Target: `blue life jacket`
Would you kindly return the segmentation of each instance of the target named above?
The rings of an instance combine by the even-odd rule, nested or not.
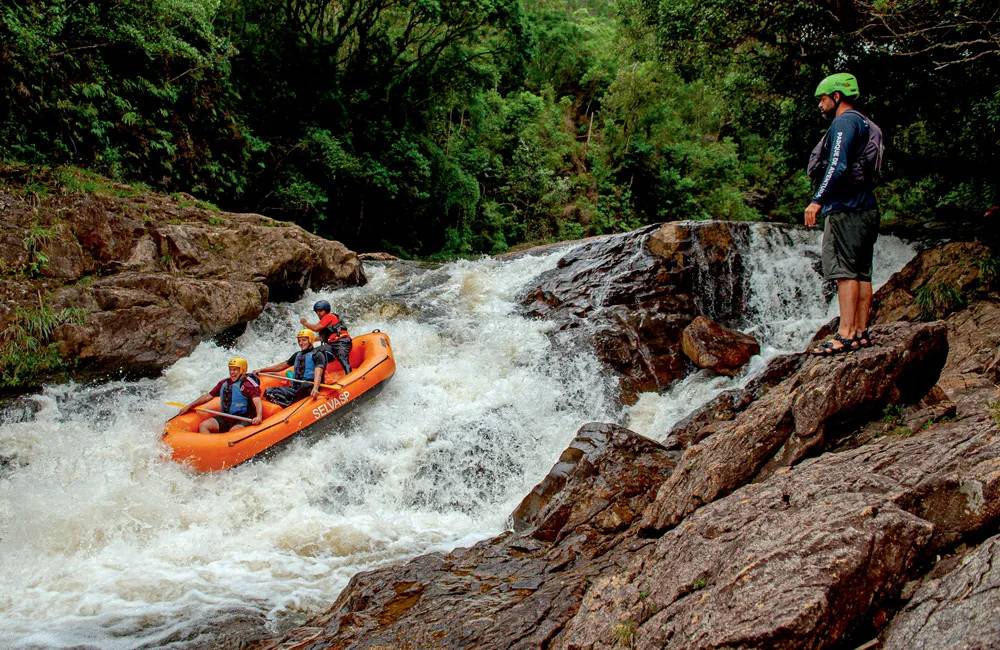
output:
[[[238,385],[234,385],[227,378],[220,389],[220,399],[222,411],[232,415],[250,415],[251,410],[256,411],[249,399],[243,393],[241,389],[243,381],[252,381],[248,374],[240,380]]]
[[[315,365],[313,355],[315,351],[312,347],[308,349],[298,352],[294,364],[295,371],[294,378],[301,380],[313,380],[314,376]]]

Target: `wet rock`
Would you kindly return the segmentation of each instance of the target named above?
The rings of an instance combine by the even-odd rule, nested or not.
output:
[[[682,332],[682,349],[686,356],[699,367],[707,369],[726,376],[735,376],[751,357],[760,353],[760,345],[752,336],[726,328],[704,316],[697,316]]]
[[[635,538],[632,520],[650,501],[658,484],[672,468],[675,456],[654,442],[611,423],[585,425],[550,474],[519,506],[513,517],[521,534],[506,534],[451,553],[425,555],[402,565],[356,575],[329,612],[277,641],[259,644],[258,648],[405,647],[535,648],[544,646],[575,613],[591,579],[609,566],[611,549],[634,550],[651,542]]]
[[[576,615],[551,645],[566,648],[607,647],[626,626],[634,647],[691,648],[746,647],[793,648],[831,647],[885,618],[885,610],[928,558],[961,538],[995,526],[1000,516],[1000,503],[988,499],[1000,493],[1000,432],[991,418],[981,415],[940,425],[906,439],[885,439],[852,451],[830,454],[778,472],[761,482],[749,484],[695,512],[648,547],[621,556],[618,564],[595,580]]]
[[[688,514],[751,480],[762,480],[782,467],[795,464],[882,411],[886,404],[916,402],[934,385],[947,354],[946,330],[941,323],[919,324],[896,323],[878,328],[879,346],[831,358],[811,357],[804,361],[801,369],[761,395],[730,421],[718,422],[708,434],[689,430],[683,437],[700,441],[686,448],[676,471],[661,487],[656,503],[644,516],[643,526],[651,531],[662,531],[677,524]]]
[[[555,321],[561,330],[591,342],[600,359],[620,374],[623,400],[633,402],[638,392],[661,390],[689,371],[687,359],[680,348],[683,329],[699,314],[706,314],[723,323],[735,321],[744,309],[741,245],[750,236],[747,224],[723,222],[674,222],[622,234],[589,240],[567,253],[553,270],[542,274],[521,300],[529,315]]]
[[[582,427],[575,438],[543,481],[530,492],[512,514],[515,532],[527,532],[537,539],[551,542],[564,538],[568,532],[578,533],[588,522],[607,532],[627,528],[639,513],[638,505],[651,501],[650,489],[662,483],[672,470],[679,454],[666,452],[660,444],[615,425],[593,423]]]
[[[338,242],[322,239],[299,228],[258,215],[228,213],[197,206],[193,197],[173,198],[151,194],[115,197],[92,194],[68,194],[53,196],[37,203],[4,193],[5,216],[0,228],[0,252],[6,264],[0,270],[0,331],[7,326],[17,306],[36,308],[41,304],[54,311],[73,306],[85,310],[82,322],[65,324],[53,332],[64,358],[74,360],[78,371],[93,372],[127,370],[134,373],[153,373],[190,353],[199,342],[256,318],[268,301],[295,299],[308,287],[357,285],[366,282],[358,256]],[[33,259],[24,242],[24,232],[33,228],[50,233],[39,240],[38,251],[46,260]]]
[[[930,579],[917,590],[904,609],[895,617],[883,636],[882,648],[886,650],[929,650],[941,648],[992,648],[1000,644],[1000,536],[994,536],[963,557],[957,567],[940,577]]]
[[[964,306],[970,292],[981,285],[979,260],[990,259],[991,252],[988,247],[978,242],[952,242],[922,251],[902,269],[891,277],[875,294],[873,303],[872,323],[885,323],[900,320],[914,320],[943,318]]]

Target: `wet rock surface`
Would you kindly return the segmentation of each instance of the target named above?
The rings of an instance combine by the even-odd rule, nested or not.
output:
[[[882,647],[888,650],[929,650],[941,648],[993,648],[1000,645],[1000,536],[994,536],[960,559],[958,565],[945,575],[929,579],[918,589],[904,609],[895,617],[885,633]]]
[[[588,425],[513,515],[515,531],[446,555],[434,554],[356,576],[324,617],[260,648],[393,647],[713,648],[728,647],[800,648],[854,647],[880,634],[907,596],[906,586],[921,576],[937,555],[984,537],[1000,523],[1000,427],[986,409],[955,412],[907,434],[875,434],[838,453],[823,452],[880,415],[881,405],[912,403],[913,412],[955,404],[935,381],[946,360],[945,324],[892,323],[879,328],[880,347],[831,359],[794,355],[776,358],[753,382],[710,403],[676,427],[663,446],[614,425]],[[976,647],[977,634],[949,628],[938,647]],[[956,606],[986,607],[978,602],[961,603],[969,594],[958,593]]]
[[[566,254],[554,269],[541,275],[521,299],[528,315],[556,321],[560,329],[591,342],[600,359],[620,374],[623,400],[633,402],[638,392],[661,390],[689,372],[689,363],[681,348],[682,331],[698,316],[703,313],[722,323],[731,322],[742,312],[744,300],[742,278],[743,264],[739,243],[748,237],[748,224],[721,222],[674,222],[609,237],[602,237],[583,243]]]
[[[682,331],[682,351],[699,368],[709,369],[718,374],[729,376],[735,376],[751,357],[760,353],[760,345],[752,336],[726,328],[704,316],[698,316]]]
[[[0,193],[5,215],[0,227],[0,253],[6,263],[0,274],[0,330],[11,321],[16,307],[32,309],[42,304],[56,312],[68,306],[84,310],[81,322],[64,324],[53,333],[64,358],[76,360],[80,370],[95,372],[125,370],[134,373],[155,372],[189,353],[202,340],[244,325],[260,314],[268,301],[298,298],[306,288],[363,284],[365,280],[358,256],[338,242],[322,239],[295,226],[258,215],[227,213],[197,205],[193,197],[146,194],[119,197],[90,194],[63,194],[40,200]],[[29,247],[24,233],[31,231],[47,233]]]

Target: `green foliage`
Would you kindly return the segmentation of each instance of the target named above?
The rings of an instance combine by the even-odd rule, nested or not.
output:
[[[612,634],[614,638],[614,643],[616,647],[630,648],[634,647],[636,624],[633,620],[628,620],[623,622],[619,623],[612,627]]]
[[[995,400],[988,402],[987,406],[990,411],[991,416],[998,427],[1000,427],[1000,400]]]
[[[968,302],[960,290],[952,285],[941,283],[927,283],[916,290],[914,297],[914,302],[920,309],[922,320],[933,320],[945,318],[950,313],[965,306]]]
[[[817,81],[831,71],[849,69],[860,77],[865,109],[883,127],[888,143],[888,170],[879,194],[886,226],[920,229],[958,224],[976,233],[984,210],[1000,202],[1000,179],[992,172],[1000,152],[1000,69],[995,65],[997,20],[989,5],[965,0],[829,3],[802,0],[615,0],[366,0],[274,2],[267,0],[35,0],[5,4],[0,15],[0,158],[58,167],[58,190],[128,197],[143,187],[106,181],[98,174],[198,196],[179,200],[183,206],[263,212],[364,249],[383,248],[407,256],[460,256],[502,252],[513,246],[620,231],[660,220],[713,218],[800,221],[810,188],[802,169],[808,152],[826,127],[812,98]],[[53,184],[32,180],[21,191],[41,198],[54,191]]]
[[[49,373],[60,369],[65,363],[60,356],[57,344],[51,343],[51,337],[57,327],[65,323],[81,323],[85,316],[85,310],[78,308],[65,308],[56,312],[42,303],[38,308],[16,307],[12,319],[0,335],[0,387],[12,388],[27,384],[38,380],[39,373]]]
[[[25,272],[31,277],[36,277],[47,267],[49,260],[48,255],[42,250],[46,244],[52,241],[56,235],[55,228],[43,226],[34,221],[29,227],[28,231],[23,240],[23,247],[27,251],[29,258]]]
[[[1000,278],[1000,257],[992,255],[978,259],[975,263],[978,274],[979,286],[985,290],[989,290],[996,287],[998,278]]]
[[[882,417],[882,422],[888,424],[901,424],[903,421],[903,407],[897,404],[887,404],[883,410]]]

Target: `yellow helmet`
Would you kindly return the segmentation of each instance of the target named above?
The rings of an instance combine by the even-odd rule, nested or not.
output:
[[[317,337],[316,333],[312,330],[307,328],[302,328],[304,329],[299,330],[295,338],[308,338],[311,342],[315,342]]]
[[[248,369],[248,363],[247,359],[240,357],[231,357],[228,362],[228,367],[232,368],[236,367],[240,369],[242,373],[246,373]]]

